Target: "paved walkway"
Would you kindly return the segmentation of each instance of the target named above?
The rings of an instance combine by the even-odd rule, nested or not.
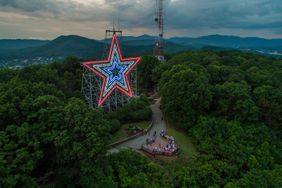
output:
[[[164,120],[162,119],[163,115],[160,109],[160,99],[157,99],[156,103],[151,105],[152,112],[153,112],[152,116],[152,120],[153,124],[151,130],[145,135],[140,136],[133,139],[120,144],[109,150],[110,153],[118,152],[119,149],[128,148],[137,149],[141,149],[142,143],[143,145],[146,141],[146,137],[147,139],[150,135],[152,137],[155,130],[157,133],[157,137],[159,137],[162,130],[166,130],[166,125]]]

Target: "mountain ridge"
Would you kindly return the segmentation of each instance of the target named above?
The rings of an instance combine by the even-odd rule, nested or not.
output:
[[[18,39],[4,39],[0,40],[0,67],[10,67],[12,60],[14,65],[18,61],[29,63],[32,58],[34,63],[40,61],[46,63],[58,59],[62,59],[68,56],[74,56],[85,59],[101,58],[106,48],[109,44],[111,39],[105,40],[98,40],[76,35],[62,35],[52,40]],[[189,37],[175,37],[164,39],[165,45],[165,53],[176,53],[182,51],[207,47],[212,49],[213,48],[234,49],[259,53],[282,56],[282,39],[267,39],[256,37],[245,37],[216,35],[210,35],[195,38]],[[126,56],[137,55],[152,54],[154,48],[156,37],[144,34],[140,36],[123,36],[120,42],[122,51]]]

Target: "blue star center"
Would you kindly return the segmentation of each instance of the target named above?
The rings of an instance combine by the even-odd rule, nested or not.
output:
[[[107,66],[102,68],[109,76],[109,81],[108,79],[107,87],[109,87],[117,81],[121,83],[121,84],[125,84],[124,73],[128,66],[127,64],[121,64],[118,59],[117,56],[117,54],[114,54],[113,60],[111,66]]]

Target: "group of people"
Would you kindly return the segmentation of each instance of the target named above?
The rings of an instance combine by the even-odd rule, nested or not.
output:
[[[151,143],[155,142],[155,138],[149,137],[147,139],[146,137],[146,142],[147,146],[149,144],[153,144]]]
[[[168,144],[164,147],[164,151],[167,152],[171,152],[172,153],[177,150],[177,144],[176,146],[175,142],[173,138],[171,139],[169,139]]]
[[[157,133],[158,132],[154,131],[152,137],[150,137],[150,134],[146,139],[146,145],[151,146],[151,149],[150,147],[146,148],[149,149],[154,155],[157,154],[161,154],[170,155],[176,151],[177,150],[177,146],[173,137],[168,137],[170,136],[166,135],[166,131],[162,130],[160,133],[160,136],[167,140],[168,140],[168,142],[165,146],[160,143],[159,143],[158,147],[157,144],[151,145],[156,142]]]
[[[154,131],[153,133],[153,137],[150,137],[150,133],[149,135],[148,133],[149,137],[146,138],[146,144],[150,144],[154,142],[157,136],[157,131]]]
[[[155,154],[159,153],[160,155],[162,152],[162,151],[160,147],[154,147],[153,150],[154,155]]]

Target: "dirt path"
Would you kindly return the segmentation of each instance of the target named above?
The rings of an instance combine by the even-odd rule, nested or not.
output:
[[[151,129],[147,134],[133,139],[125,142],[121,144],[116,146],[108,151],[111,153],[116,152],[118,152],[119,149],[128,148],[137,149],[141,149],[142,143],[143,145],[146,141],[146,137],[147,139],[150,135],[152,137],[155,130],[157,133],[157,137],[159,137],[162,130],[166,130],[166,126],[165,122],[162,117],[163,117],[163,115],[160,109],[160,99],[157,99],[156,103],[151,105],[152,112],[153,112],[152,116],[152,120],[153,124]]]

